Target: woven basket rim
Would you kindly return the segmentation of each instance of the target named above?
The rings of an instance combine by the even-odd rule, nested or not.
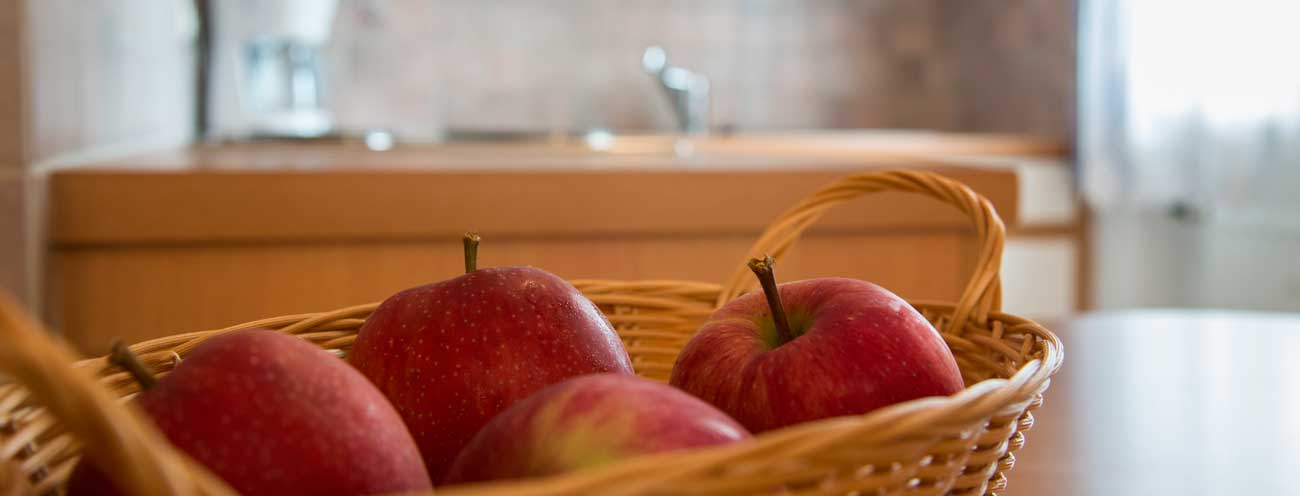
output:
[[[333,320],[342,315],[355,315],[372,311],[379,306],[381,301],[363,304],[349,306],[327,311],[303,313],[260,319],[215,329],[186,332],[143,341],[129,345],[130,349],[139,354],[144,354],[162,351],[176,351],[173,346],[179,344],[188,345],[186,351],[201,342],[222,333],[243,329],[264,328],[296,334],[295,329],[310,328],[310,323]],[[1063,363],[1063,344],[1055,334],[1033,320],[1004,311],[990,311],[987,318],[998,321],[1013,321],[1018,325],[1030,324],[1040,331],[1035,335],[1050,344],[1052,360],[1044,360],[1054,374]],[[949,314],[955,309],[956,303],[932,299],[907,299],[908,303],[915,309],[930,308]],[[76,368],[82,368],[98,366],[106,370],[115,367],[107,362],[107,355],[78,360],[70,365]],[[579,287],[612,283],[623,284],[636,284],[641,281],[626,281],[587,279],[575,279],[570,282]],[[646,282],[654,283],[691,282],[661,279]],[[281,328],[278,323],[289,323]]]
[[[891,405],[864,414],[835,417],[795,425],[758,434],[747,442],[637,457],[626,461],[581,472],[581,479],[599,480],[621,476],[626,473],[668,466],[702,466],[746,452],[769,450],[798,441],[813,433],[823,433],[834,430],[861,432],[887,432],[877,440],[884,443],[901,440],[916,432],[926,432],[937,423],[952,423],[952,412],[962,412],[967,421],[974,422],[1008,408],[1015,408],[1044,391],[1064,362],[1063,345],[1056,335],[1032,320],[1009,313],[994,310],[988,319],[1012,325],[1040,340],[1044,356],[1029,360],[1010,378],[991,378],[969,386],[953,396],[920,398]],[[261,319],[222,328],[178,334],[141,342],[129,347],[141,354],[176,351],[177,345],[187,352],[202,342],[223,333],[289,321],[293,323],[275,330],[279,332],[312,331],[308,323],[326,321],[341,315],[351,315],[372,310],[380,303],[376,302],[327,311]],[[551,481],[569,485],[575,474],[561,474],[551,477],[490,483],[452,486],[438,489],[439,495],[451,490],[507,491],[527,486],[532,490]],[[110,373],[122,374],[104,356],[77,361],[73,367],[90,368],[101,382]],[[915,308],[932,310],[950,316],[955,309],[955,303],[932,300],[906,300]],[[927,422],[910,422],[907,429],[892,428],[903,418],[914,417],[937,411]],[[574,284],[635,285],[639,281],[591,280],[573,280]],[[668,280],[655,280],[650,283],[677,282]]]
[[[953,424],[951,412],[962,412],[967,421],[974,422],[1008,408],[1016,408],[1044,390],[1063,363],[1063,345],[1056,335],[1031,319],[995,310],[988,319],[1013,325],[1041,340],[1044,356],[1029,360],[1010,378],[991,378],[969,386],[953,396],[920,398],[891,405],[864,414],[835,417],[795,425],[758,434],[747,442],[637,457],[629,460],[585,471],[542,478],[440,487],[437,494],[466,491],[508,494],[525,486],[533,493],[551,483],[563,486],[565,491],[573,491],[572,481],[578,478],[593,481],[621,477],[634,472],[656,472],[667,466],[689,468],[670,475],[679,476],[690,473],[689,467],[714,465],[718,461],[754,451],[785,449],[812,434],[832,431],[887,432],[889,436],[879,436],[878,443],[888,443],[905,439],[916,432],[927,432],[938,423]],[[216,329],[178,334],[131,344],[132,350],[142,354],[176,351],[177,345],[187,352],[202,342],[223,333],[289,321],[293,322],[275,331],[292,333],[296,329],[311,332],[311,327],[301,324],[329,320],[334,317],[372,310],[380,304],[376,302],[326,311],[262,319]],[[121,374],[104,356],[79,360],[72,365],[77,368],[89,368],[102,382],[110,373]],[[950,316],[955,309],[955,303],[930,300],[907,300],[914,308],[933,310]],[[915,418],[928,412],[938,412],[925,422],[910,422],[907,429],[891,428],[904,418]],[[637,284],[638,281],[574,280],[574,284]],[[656,280],[651,283],[676,281]]]

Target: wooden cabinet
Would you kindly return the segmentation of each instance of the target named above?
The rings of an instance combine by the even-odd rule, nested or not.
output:
[[[85,353],[102,353],[114,336],[133,341],[175,333],[211,329],[269,316],[319,311],[379,300],[400,289],[453,276],[463,269],[459,235],[470,228],[483,234],[481,265],[532,264],[569,278],[634,279],[684,279],[721,282],[739,266],[765,224],[800,198],[843,175],[863,168],[844,164],[792,167],[765,166],[697,168],[646,165],[596,169],[450,169],[340,166],[309,169],[207,169],[190,164],[183,167],[95,167],[56,172],[51,178],[50,319]],[[867,197],[829,213],[777,267],[784,280],[827,275],[863,276],[910,298],[955,299],[973,263],[973,232],[955,211],[921,196],[892,193]],[[1017,176],[1008,169],[945,167],[937,170],[968,184],[992,200],[1003,216],[1015,218]],[[893,159],[867,165],[873,167],[918,165]]]

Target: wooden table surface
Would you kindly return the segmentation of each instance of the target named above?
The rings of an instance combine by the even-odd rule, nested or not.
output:
[[[1150,495],[1179,494],[1254,495],[1300,494],[1300,359],[1300,314],[1180,310],[1097,313],[1046,325],[1062,338],[1066,352],[1066,363],[1051,386],[1009,478],[1008,495]]]

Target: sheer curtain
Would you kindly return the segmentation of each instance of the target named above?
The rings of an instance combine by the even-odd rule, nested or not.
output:
[[[1097,302],[1102,306],[1211,306],[1300,309],[1300,66],[1294,57],[1300,44],[1300,2],[1261,0],[1220,1],[1212,0],[1082,0],[1080,5],[1079,72],[1079,137],[1080,180],[1085,197],[1097,214]]]

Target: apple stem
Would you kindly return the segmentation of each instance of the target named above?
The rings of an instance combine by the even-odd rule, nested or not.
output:
[[[108,358],[110,363],[126,369],[138,383],[143,391],[155,386],[158,382],[156,376],[147,368],[136,354],[129,349],[129,347],[119,340],[115,340],[112,345],[111,352]]]
[[[477,257],[478,245],[481,238],[477,233],[471,231],[465,233],[463,237],[465,272],[470,273],[475,271],[477,267]]]
[[[765,255],[763,259],[755,258],[751,259],[748,263],[749,268],[754,272],[759,281],[771,311],[774,324],[780,343],[787,343],[794,338],[788,319],[781,300],[779,291],[773,271],[774,260],[771,256]]]

